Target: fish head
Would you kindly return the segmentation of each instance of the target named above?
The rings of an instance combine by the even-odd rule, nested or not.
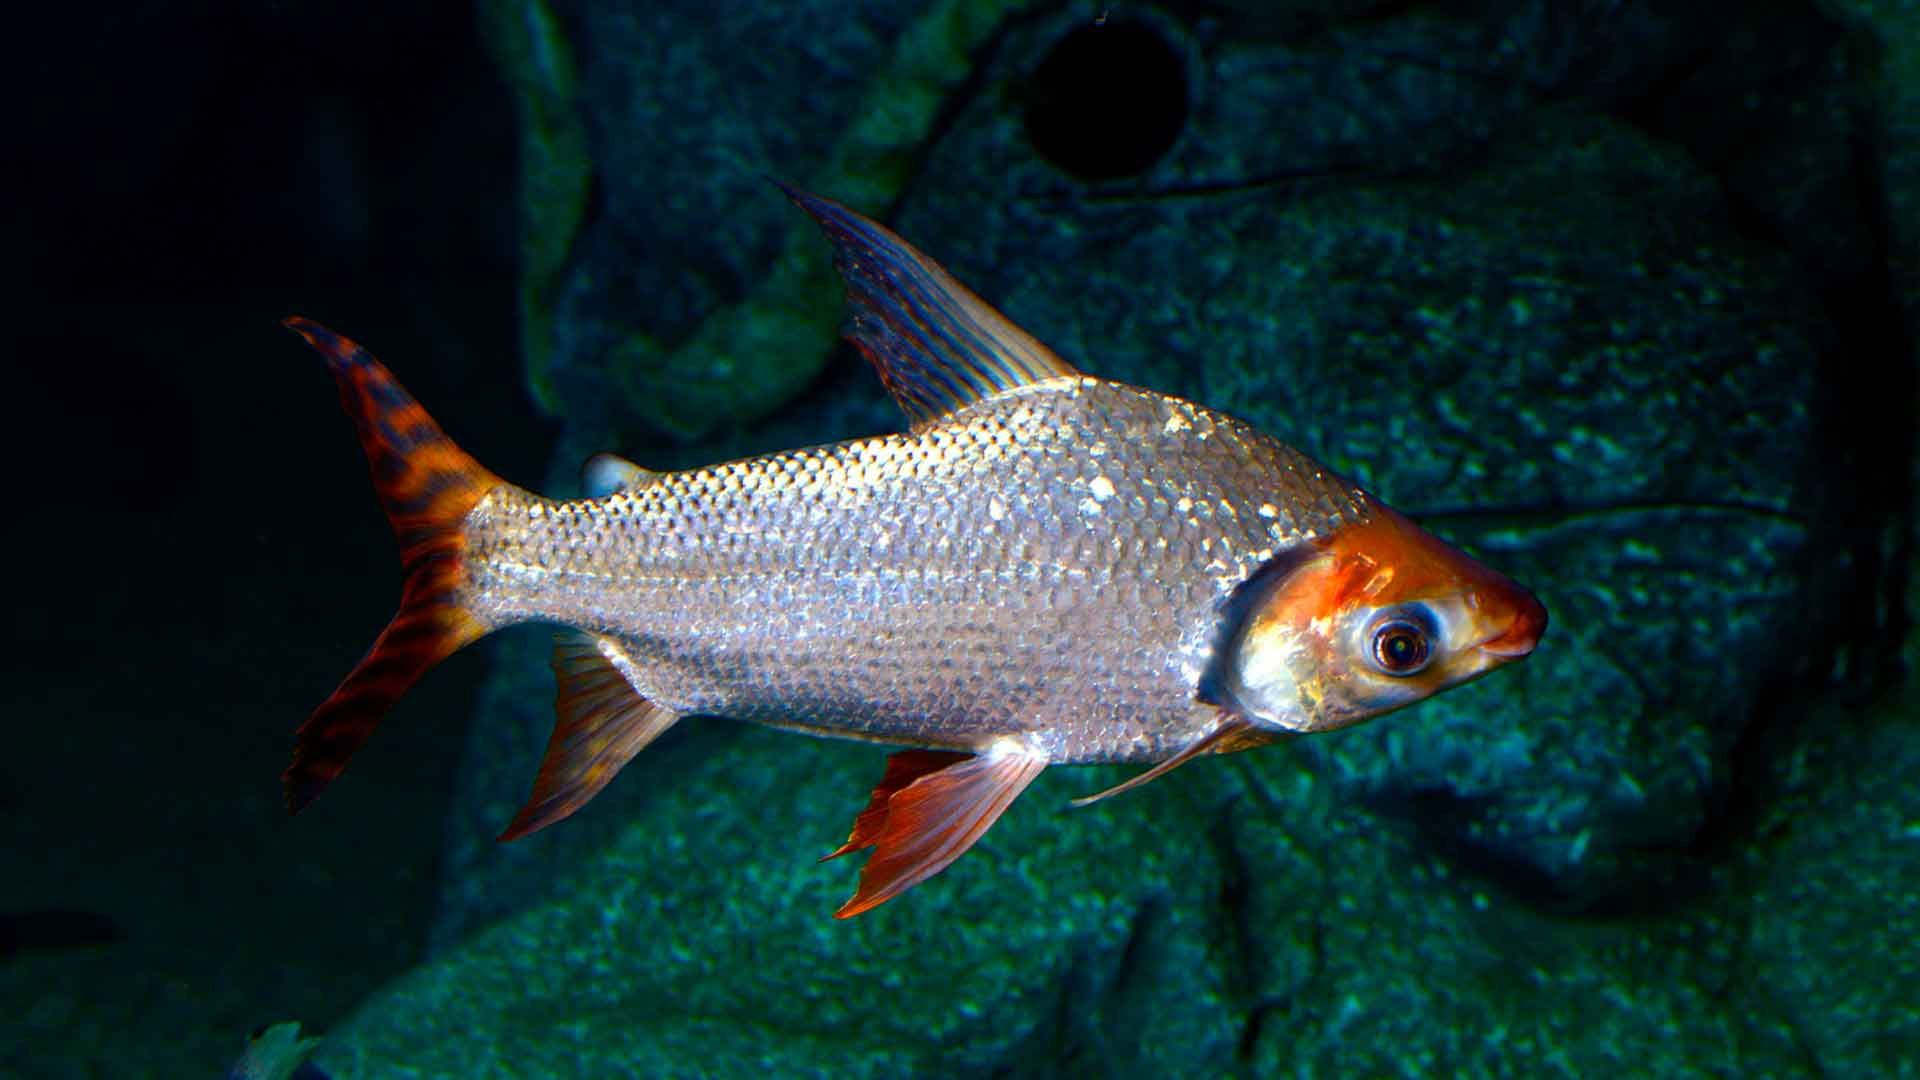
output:
[[[1385,505],[1371,501],[1372,518],[1305,546],[1248,599],[1218,669],[1232,705],[1262,728],[1299,733],[1333,730],[1406,706],[1529,655],[1546,629],[1547,610],[1528,590],[1429,533]]]

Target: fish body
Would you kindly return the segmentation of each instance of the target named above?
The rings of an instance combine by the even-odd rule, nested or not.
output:
[[[984,399],[917,430],[664,475],[604,498],[555,503],[506,489],[479,504],[467,523],[470,573],[462,602],[490,626],[552,620],[615,640],[636,669],[644,696],[683,714],[713,714],[891,743],[976,751],[1008,735],[1026,736],[1055,763],[1163,760],[1216,724],[1216,708],[1195,697],[1217,642],[1220,609],[1238,586],[1277,554],[1372,517],[1368,498],[1297,452],[1233,419],[1177,398],[1074,374]]]
[[[1545,610],[1524,589],[1426,533],[1374,497],[1277,440],[1206,406],[1077,372],[889,230],[828,200],[788,190],[831,240],[855,316],[851,335],[911,419],[909,431],[662,474],[604,455],[588,465],[589,498],[548,500],[498,479],[467,457],[365,350],[303,319],[289,322],[329,359],[400,541],[406,578],[401,610],[364,661],[303,727],[286,787],[296,810],[327,784],[408,685],[445,655],[497,628],[535,620],[568,628],[555,656],[560,718],[529,800],[502,839],[520,837],[576,811],[645,745],[685,715],[719,714],[805,732],[901,745],[839,854],[875,848],[843,916],[869,909],[952,863],[1048,764],[1152,763],[1122,791],[1194,757],[1354,723],[1429,696],[1529,653],[1545,627]]]

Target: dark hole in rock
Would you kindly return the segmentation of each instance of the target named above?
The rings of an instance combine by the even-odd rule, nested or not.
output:
[[[1083,24],[1059,39],[1031,76],[1025,119],[1028,136],[1039,153],[1058,168],[1085,180],[1115,179],[1141,173],[1170,149],[1186,123],[1188,88],[1182,55],[1153,28],[1136,23]]]

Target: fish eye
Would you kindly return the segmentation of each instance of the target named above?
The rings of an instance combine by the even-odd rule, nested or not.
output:
[[[1370,655],[1373,665],[1384,674],[1397,677],[1412,676],[1425,669],[1432,659],[1432,635],[1430,618],[1422,618],[1423,612],[1397,610],[1383,614],[1370,631]]]

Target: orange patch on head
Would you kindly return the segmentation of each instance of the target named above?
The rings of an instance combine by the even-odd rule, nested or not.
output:
[[[1372,568],[1363,561],[1327,554],[1312,558],[1287,573],[1252,613],[1247,632],[1256,636],[1276,627],[1304,628],[1316,620],[1331,617],[1351,602],[1349,598],[1361,589]]]
[[[1262,586],[1227,652],[1219,689],[1265,729],[1304,732],[1334,730],[1401,708],[1529,654],[1545,628],[1546,610],[1526,590],[1376,502],[1368,522],[1345,528],[1274,564],[1271,580],[1251,582]],[[1383,653],[1382,641],[1408,643],[1406,656]]]
[[[1398,512],[1376,502],[1376,516],[1366,523],[1341,530],[1326,542],[1327,550],[1344,562],[1370,567],[1373,572],[1353,575],[1353,588],[1361,590],[1369,604],[1382,605],[1429,599],[1459,591],[1464,586],[1515,586],[1507,579],[1419,527]]]
[[[1492,638],[1486,644],[1502,655],[1521,656],[1531,649],[1545,628],[1546,610],[1526,589],[1426,531],[1396,511],[1375,502],[1376,517],[1364,524],[1340,531],[1325,544],[1340,562],[1370,569],[1348,575],[1348,592],[1332,600],[1329,612],[1356,602],[1382,606],[1467,594],[1480,625],[1488,628]]]
[[[1321,553],[1290,572],[1257,611],[1254,630],[1280,626],[1305,628],[1317,621],[1333,619],[1356,606],[1379,606],[1451,592],[1461,580],[1454,564],[1477,565],[1383,506],[1377,516],[1365,524],[1349,527],[1316,544]]]

